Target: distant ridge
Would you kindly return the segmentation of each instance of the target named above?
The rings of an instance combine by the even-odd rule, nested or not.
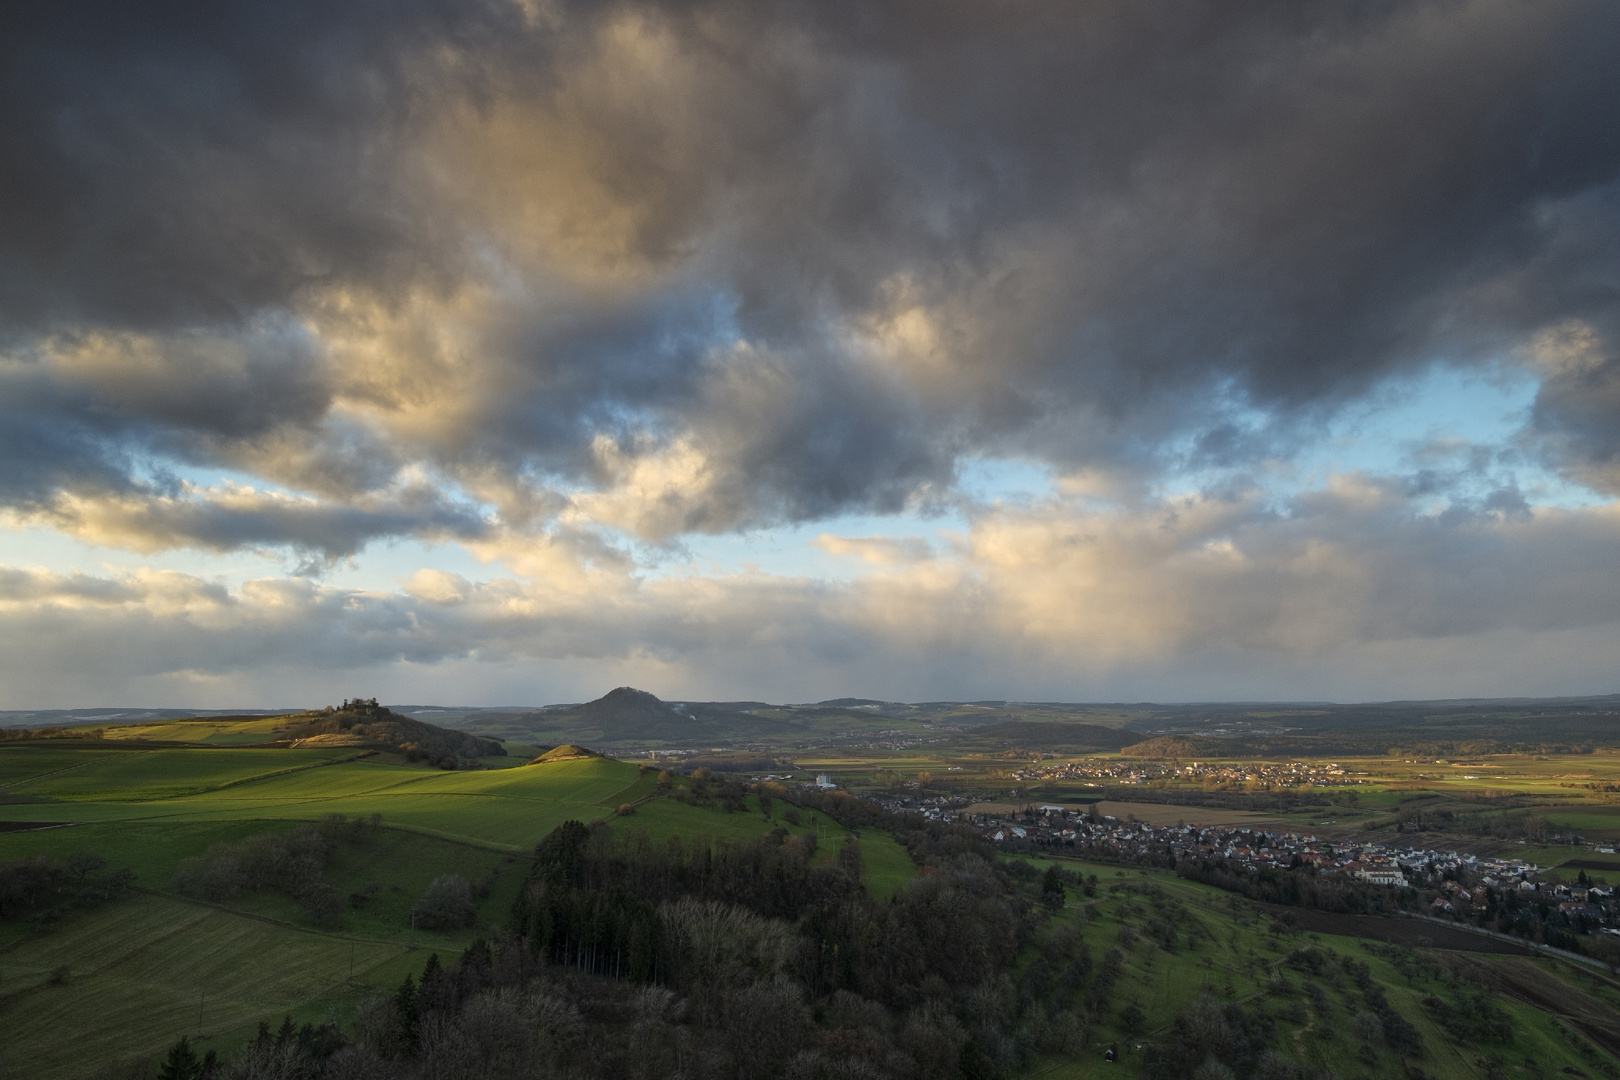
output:
[[[1119,753],[1123,756],[1174,760],[1210,756],[1217,756],[1223,752],[1230,752],[1230,748],[1217,740],[1195,735],[1160,736],[1122,748]]]

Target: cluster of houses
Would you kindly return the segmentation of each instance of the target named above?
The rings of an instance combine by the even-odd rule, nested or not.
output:
[[[939,795],[898,795],[877,793],[865,796],[891,812],[902,814],[916,814],[931,822],[954,822],[967,806],[971,805],[971,800],[962,796]]]
[[[1236,763],[1105,760],[1091,759],[1027,768],[1015,774],[1018,778],[1033,781],[1072,779],[1110,782],[1116,784],[1138,784],[1161,780],[1177,780],[1224,785],[1258,784],[1270,787],[1319,786],[1347,786],[1367,783],[1366,779],[1356,777],[1337,763],[1283,762],[1259,761]]]
[[[1394,887],[1438,881],[1534,892],[1547,888],[1562,899],[1580,890],[1585,901],[1593,891],[1539,881],[1540,868],[1527,861],[1405,846],[1322,841],[1310,833],[1242,828],[1155,825],[1088,814],[1072,807],[1048,805],[1009,815],[977,814],[968,819],[989,840],[1002,843],[1024,841],[1043,846],[1076,847],[1101,856],[1129,861],[1166,858],[1220,860],[1246,870],[1314,866],[1322,873],[1342,874],[1366,883]]]

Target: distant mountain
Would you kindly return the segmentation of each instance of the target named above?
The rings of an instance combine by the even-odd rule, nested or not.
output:
[[[678,725],[689,718],[687,714],[664,702],[651,693],[627,686],[622,686],[612,690],[599,699],[566,710],[567,715],[582,723],[599,726],[608,734],[628,729],[640,731],[650,726],[659,727],[671,724]]]
[[[545,726],[568,732],[570,740],[601,744],[626,743],[684,743],[721,742],[752,737],[767,731],[781,730],[782,724],[751,715],[746,708],[761,707],[761,703],[669,703],[650,693],[624,685],[591,702],[545,712],[543,719]]]

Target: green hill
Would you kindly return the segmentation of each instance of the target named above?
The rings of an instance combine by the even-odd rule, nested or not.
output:
[[[379,705],[373,700],[347,702],[341,707],[287,718],[289,722],[280,739],[297,746],[348,746],[400,750],[417,760],[452,761],[457,758],[498,757],[506,753],[500,743],[404,716]]]

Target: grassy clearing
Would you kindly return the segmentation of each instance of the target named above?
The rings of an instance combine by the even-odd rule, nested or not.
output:
[[[875,898],[886,900],[916,873],[916,867],[906,850],[887,832],[867,831],[862,833],[860,840],[863,863],[863,882]]]

